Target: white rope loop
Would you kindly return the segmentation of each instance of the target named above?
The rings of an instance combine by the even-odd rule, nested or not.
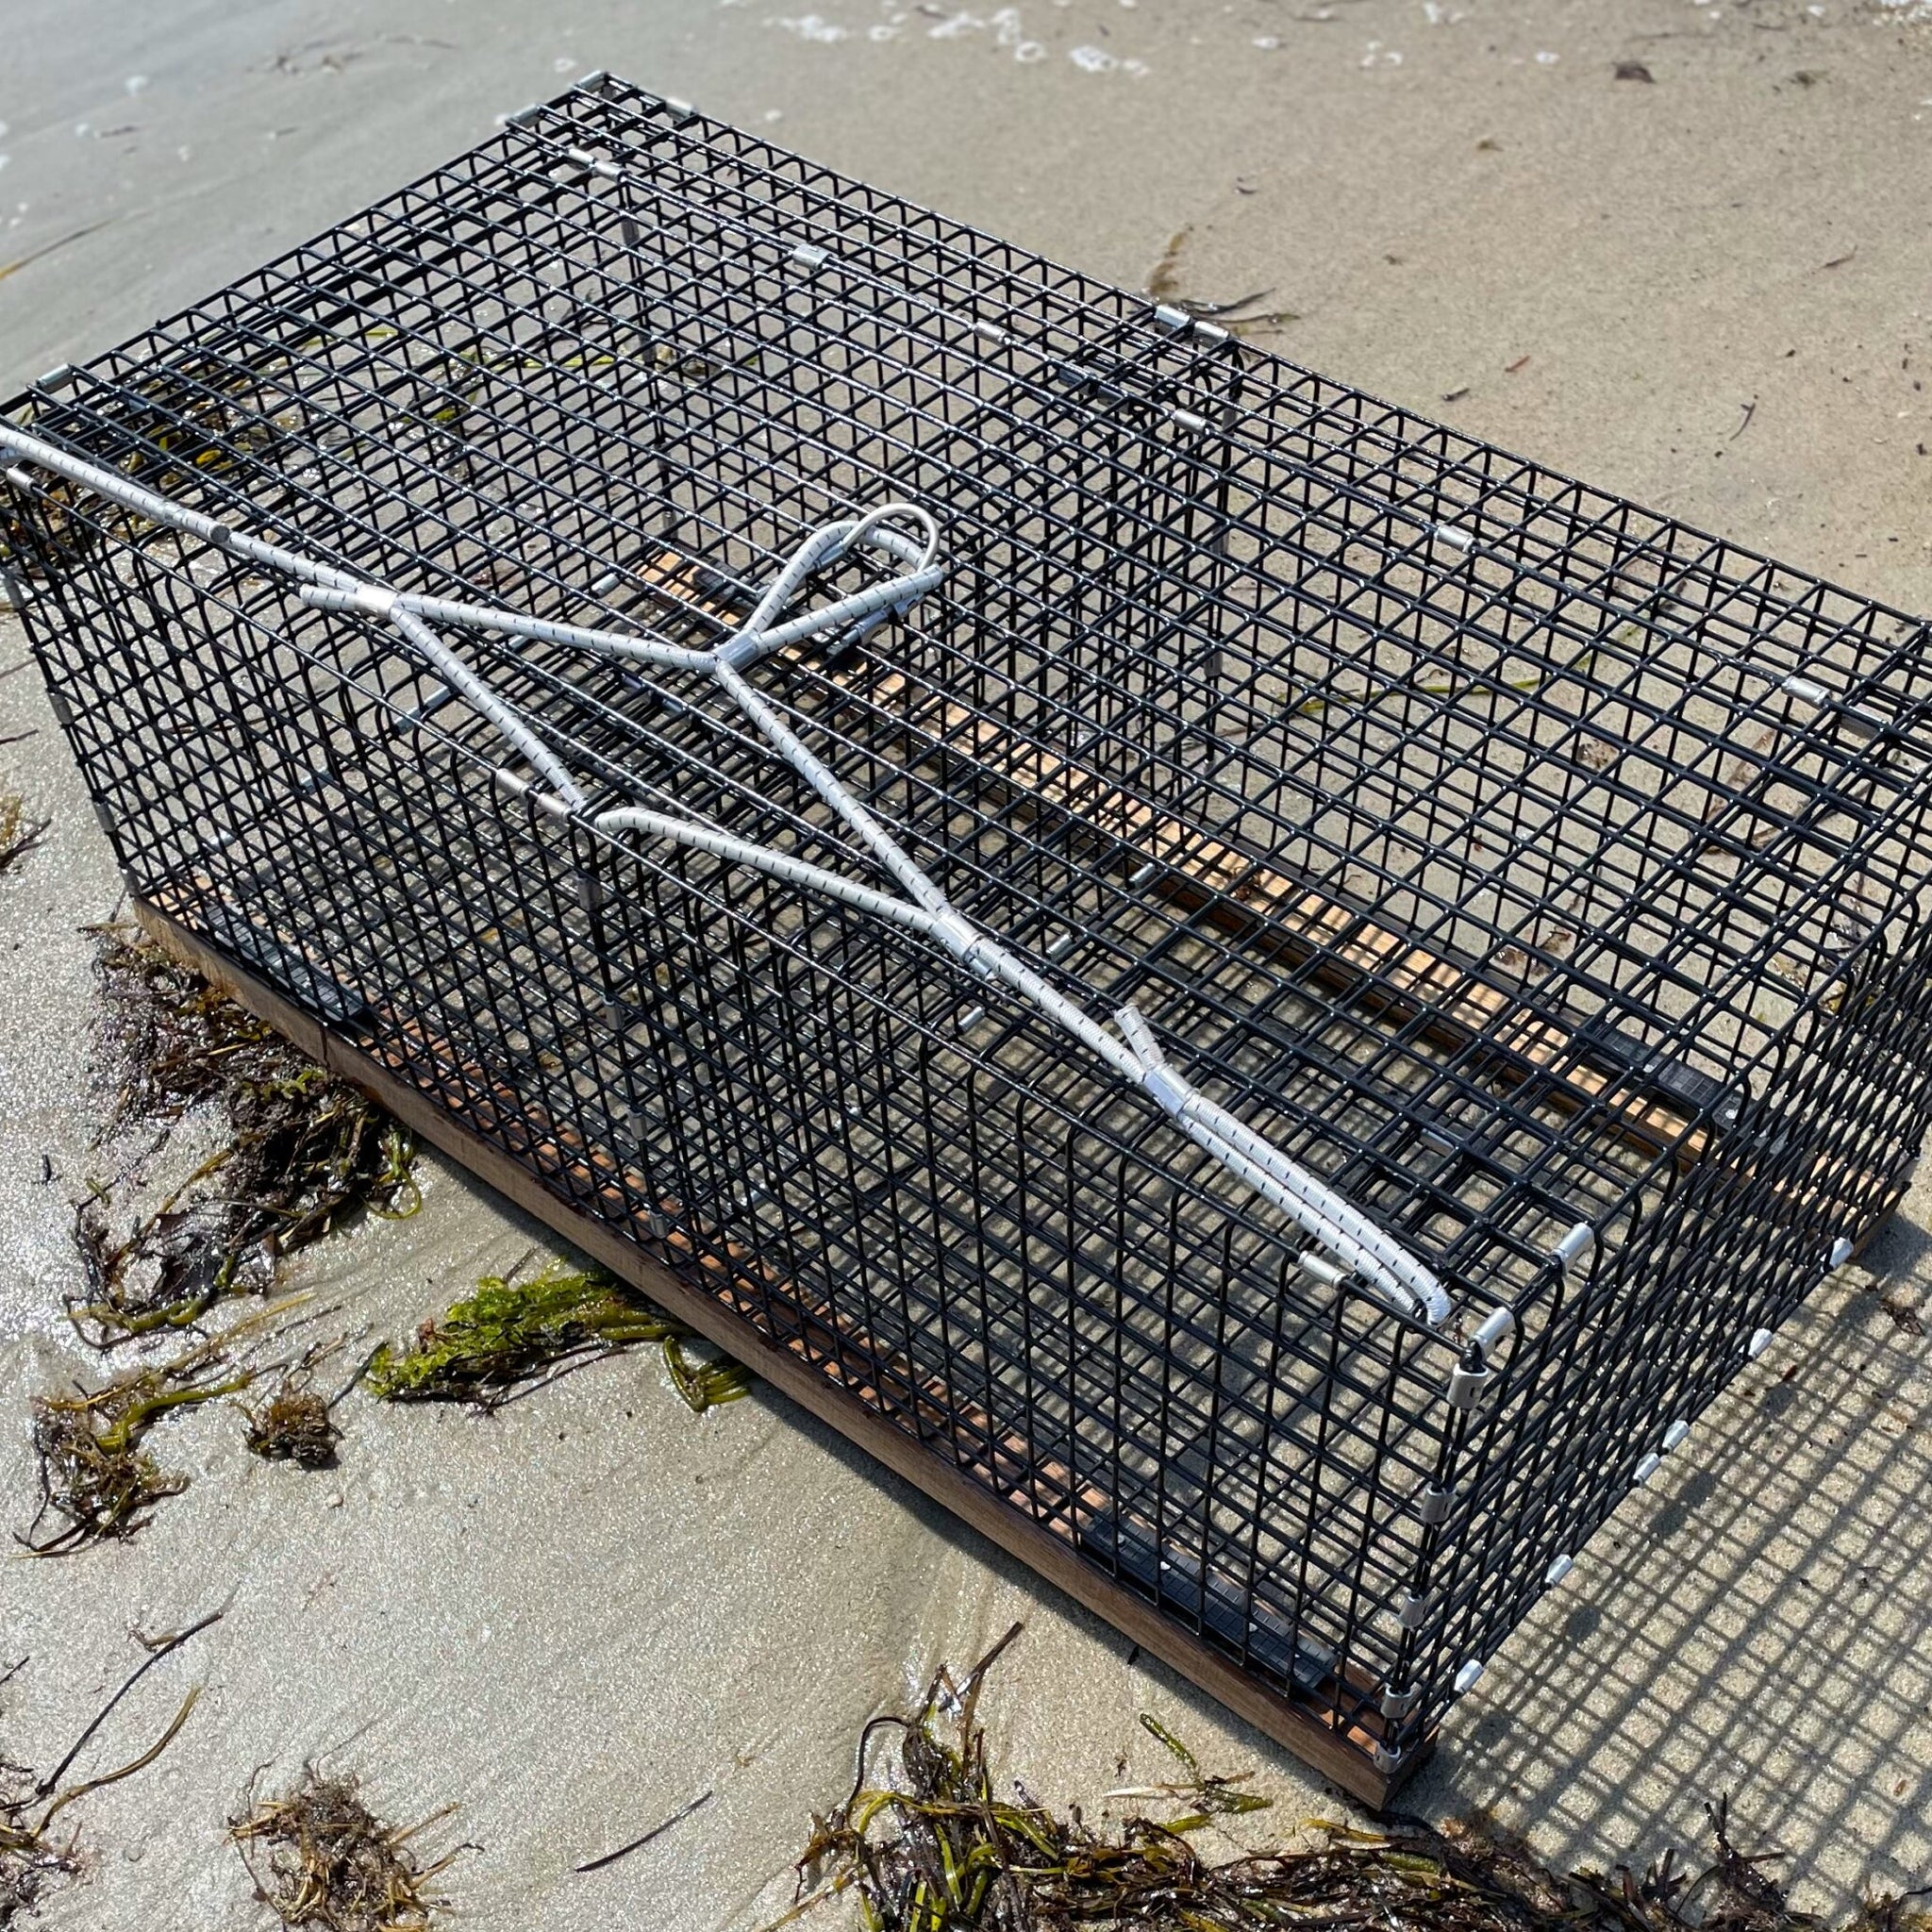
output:
[[[1288,1216],[1397,1311],[1441,1326],[1453,1312],[1449,1296],[1430,1270],[1341,1195],[1175,1074],[1140,1011],[1128,1005],[1113,1014],[1117,1035],[955,908],[939,886],[741,675],[744,669],[808,638],[842,628],[860,638],[889,615],[904,613],[941,581],[939,525],[921,507],[895,501],[804,537],[736,633],[715,649],[704,650],[392,590],[235,530],[0,422],[0,449],[147,518],[293,578],[303,603],[323,611],[352,612],[382,623],[480,714],[550,788],[547,794],[506,766],[491,773],[501,788],[561,818],[588,812],[588,799],[534,719],[504,699],[430,628],[434,625],[558,643],[658,669],[707,673],[908,895],[895,898],[795,857],[682,818],[631,806],[598,813],[591,824],[604,836],[641,835],[708,854],[922,935],[981,979],[1004,985],[1088,1048],[1124,1081],[1147,1092],[1206,1153]],[[881,550],[903,566],[899,575],[785,621],[782,615],[810,575],[862,544]],[[890,525],[910,522],[922,531],[917,543]]]

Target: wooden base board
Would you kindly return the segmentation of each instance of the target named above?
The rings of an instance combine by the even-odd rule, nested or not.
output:
[[[387,1108],[417,1135],[684,1321],[940,1504],[1373,1809],[1380,1810],[1429,1753],[1427,1744],[1407,1753],[1393,1773],[1381,1771],[1369,1754],[1312,1713],[1247,1676],[1222,1655],[1081,1558],[1067,1542],[992,1496],[884,1419],[843,1394],[808,1363],[733,1315],[713,1296],[660,1265],[611,1225],[583,1213],[546,1189],[536,1175],[386,1067],[324,1025],[155,906],[136,896],[134,913],[148,937],[291,1041],[297,1048]]]

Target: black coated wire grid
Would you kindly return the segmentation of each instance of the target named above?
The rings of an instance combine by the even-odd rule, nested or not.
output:
[[[1928,786],[1926,626],[1261,354],[1183,309],[1110,289],[601,75],[406,191],[109,355],[42,379],[4,419],[193,508],[387,585],[707,646],[729,637],[806,532],[897,497],[940,520],[947,579],[903,619],[751,674],[759,690],[972,918],[1097,1012],[1134,999],[1192,1080],[1398,1237],[1451,1291],[1449,1323],[1395,1311],[1051,1026],[914,936],[717,858],[559,821],[491,778],[505,754],[484,717],[375,618],[309,608],[281,578],[22,463],[0,499],[3,557],[59,712],[133,889],[496,1141],[558,1196],[634,1241],[1393,1779],[1532,1603],[1785,1315],[1895,1202],[1926,1123]],[[873,876],[810,786],[701,680],[498,634],[461,641],[474,666],[543,727],[593,800],[691,816],[860,879]],[[824,574],[823,598],[888,574],[858,551]]]

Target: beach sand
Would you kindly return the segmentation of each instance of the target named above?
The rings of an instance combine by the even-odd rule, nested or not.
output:
[[[1191,296],[1273,291],[1282,354],[1909,609],[1932,608],[1932,24],[1916,6],[1372,0],[1030,0],[1017,8],[628,0],[126,5],[11,0],[0,122],[0,391],[53,362],[90,356],[487,135],[495,116],[603,66],[1098,275],[1139,288],[1167,255]],[[148,1677],[97,1749],[103,1767],[152,1740],[192,1683],[208,1688],[178,1742],[152,1770],[75,1807],[93,1869],[45,1912],[50,1928],[256,1927],[265,1919],[222,1831],[250,1788],[284,1785],[307,1759],[362,1772],[379,1810],[403,1820],[458,1802],[441,1841],[470,1840],[447,1885],[477,1931],[756,1927],[785,1900],[809,1813],[843,1797],[859,1725],[1025,1619],[985,1702],[1003,1772],[1055,1803],[1166,1770],[1135,1713],[1154,1710],[1215,1770],[1256,1768],[1278,1808],[1241,1822],[1251,1841],[1346,1807],[1281,1752],[771,1392],[692,1419],[649,1352],[592,1367],[489,1419],[350,1400],[340,1469],[308,1475],[249,1458],[231,1409],[198,1411],[152,1440],[194,1483],[137,1541],[56,1563],[0,1559],[0,1664],[31,1659],[0,1695],[0,1756],[45,1765],[141,1656],[131,1639],[226,1604],[225,1621]],[[1790,1848],[1802,1904],[1843,1909],[1862,1887],[1932,1881],[1932,1369],[1907,1312],[1932,1290],[1924,1185],[1858,1265],[1840,1272],[1592,1544],[1457,1707],[1407,1803],[1436,1818],[1487,1807],[1555,1861],[1606,1861],[1704,1841],[1703,1803],[1727,1790],[1746,1836]],[[68,1230],[105,1099],[89,1090],[89,923],[113,908],[120,884],[30,671],[1,683],[0,771],[55,820],[47,843],[0,884],[0,1520],[31,1513],[28,1396],[91,1368],[58,1312],[78,1274]],[[400,1337],[486,1273],[550,1245],[540,1230],[432,1158],[420,1216],[336,1237],[291,1273],[352,1324]],[[709,1790],[711,1800],[656,1843],[597,1874],[572,1872]],[[19,624],[0,618],[0,673],[24,655]]]

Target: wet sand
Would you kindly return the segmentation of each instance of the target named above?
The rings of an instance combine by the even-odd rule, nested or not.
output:
[[[1147,0],[993,8],[593,4],[102,7],[14,0],[0,92],[0,393],[47,364],[93,353],[481,138],[495,114],[607,66],[1092,272],[1141,287],[1175,235],[1186,292],[1293,310],[1280,352],[1911,609],[1932,606],[1932,414],[1920,382],[1932,349],[1932,25],[1903,7],[1629,0],[1624,5]],[[0,1663],[33,1658],[0,1696],[0,1753],[47,1762],[138,1656],[129,1639],[228,1601],[227,1618],[142,1685],[100,1761],[147,1742],[193,1681],[210,1687],[183,1738],[152,1772],[76,1807],[96,1869],[46,1913],[51,1927],[261,1924],[222,1826],[256,1773],[275,1784],[310,1757],[360,1770],[391,1817],[459,1801],[452,1891],[475,1927],[753,1927],[777,1907],[809,1811],[843,1795],[858,1725],[1025,1617],[987,1704],[1008,1772],[1054,1802],[1162,1771],[1134,1713],[1153,1708],[1217,1769],[1255,1765],[1282,1802],[1248,1836],[1342,1807],[1290,1759],[773,1394],[692,1420],[646,1353],[588,1370],[488,1421],[351,1402],[340,1471],[310,1476],[249,1459],[232,1411],[192,1415],[153,1440],[195,1483],[136,1543],[60,1563],[0,1562]],[[1932,1662],[1927,1344],[1885,1309],[1927,1304],[1925,1188],[1870,1253],[1828,1286],[1593,1544],[1458,1708],[1410,1802],[1435,1816],[1489,1806],[1559,1861],[1697,1842],[1711,1796],[1795,1854],[1803,1903],[1842,1907],[1861,1886],[1932,1879]],[[26,1397],[89,1366],[59,1323],[73,1202],[91,1174],[86,922],[109,911],[120,887],[30,672],[1,681],[0,774],[56,817],[50,842],[0,885],[0,1516],[29,1512]],[[294,1277],[394,1335],[544,1238],[454,1171],[431,1161],[422,1215],[330,1241]],[[654,1845],[599,1874],[571,1873],[708,1790],[714,1799]],[[0,619],[0,672],[23,654],[18,625]]]

